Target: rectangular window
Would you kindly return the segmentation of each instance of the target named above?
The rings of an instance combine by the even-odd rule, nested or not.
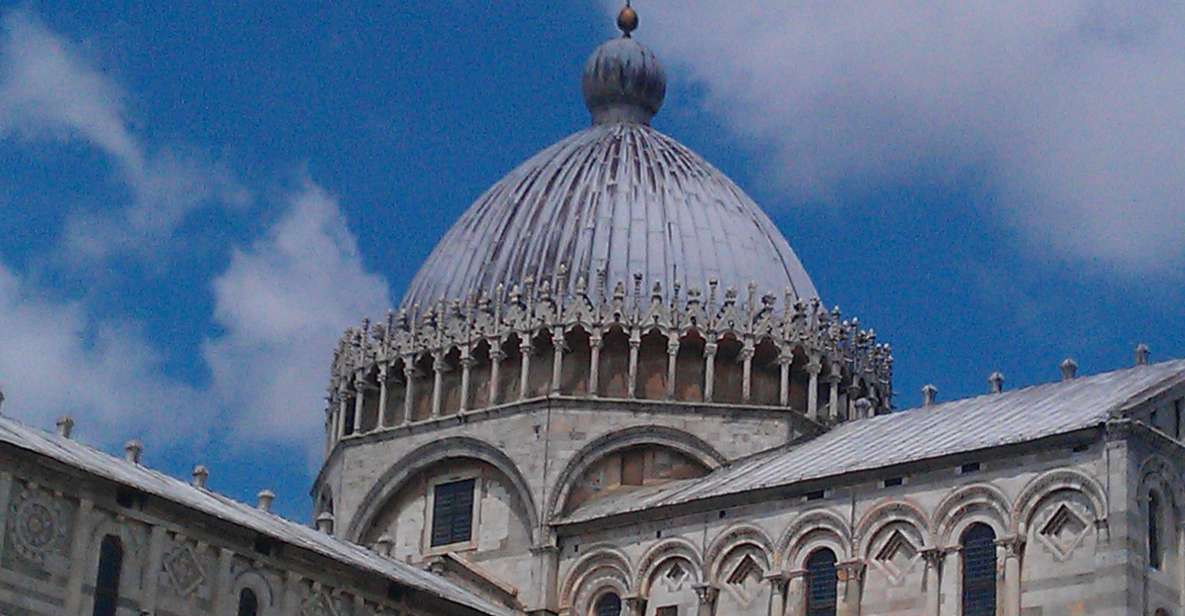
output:
[[[656,612],[656,616],[678,616],[678,606],[665,606],[663,607],[659,607]]]
[[[470,541],[472,534],[473,510],[476,479],[468,479],[459,481],[437,484],[434,489],[433,500],[431,546],[435,547]]]

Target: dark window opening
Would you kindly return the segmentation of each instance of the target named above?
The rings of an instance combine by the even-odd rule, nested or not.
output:
[[[621,616],[622,610],[622,603],[620,597],[615,593],[610,592],[603,595],[597,600],[594,609],[595,616]]]
[[[240,591],[237,616],[257,616],[258,612],[258,600],[254,591],[245,587]]]
[[[678,606],[664,606],[658,608],[656,612],[655,616],[678,616]]]
[[[836,556],[832,550],[824,548],[813,552],[806,562],[807,616],[835,616],[837,607],[837,585],[838,579],[836,567]]]
[[[262,535],[257,535],[254,541],[253,547],[256,552],[265,555],[271,555],[273,547],[273,543],[271,539]]]
[[[964,464],[960,467],[960,473],[966,474],[980,471],[981,467],[980,463],[976,462]]]
[[[124,553],[120,538],[113,535],[107,535],[102,539],[95,588],[93,616],[115,616],[119,597],[120,578]]]
[[[816,491],[809,492],[804,495],[805,500],[810,501],[823,499],[825,496],[825,490],[818,490]]]
[[[988,525],[977,523],[969,527],[962,535],[962,615],[967,616],[995,616],[997,590],[995,533]]]
[[[404,594],[403,589],[401,586],[394,582],[390,582],[387,587],[387,593],[386,591],[387,598],[393,601],[398,601],[402,600]]]
[[[467,479],[460,481],[438,484],[434,489],[433,513],[431,543],[432,547],[468,542],[472,536],[474,496],[476,479]]]
[[[883,487],[895,487],[903,485],[903,477],[892,477],[884,480]]]
[[[1072,453],[1081,453],[1085,452],[1089,450],[1089,444],[1080,444],[1072,448]]]
[[[118,505],[125,508],[142,507],[147,498],[147,494],[135,489],[126,487],[119,487],[116,492],[116,501]]]
[[[1149,566],[1153,569],[1159,570],[1162,565],[1162,559],[1160,535],[1160,499],[1154,492],[1149,496],[1147,516],[1147,528],[1148,558]]]

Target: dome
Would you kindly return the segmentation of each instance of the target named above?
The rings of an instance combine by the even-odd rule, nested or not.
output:
[[[595,125],[570,136],[532,157],[485,192],[444,236],[414,278],[402,302],[403,308],[427,307],[443,300],[462,300],[484,292],[493,295],[498,285],[512,286],[532,277],[536,282],[550,281],[554,288],[560,264],[567,266],[571,282],[582,276],[591,287],[600,279],[609,287],[623,281],[629,289],[636,273],[642,275],[647,291],[657,282],[667,291],[677,284],[684,290],[706,290],[713,279],[724,289],[742,289],[755,282],[760,293],[790,294],[804,299],[818,296],[813,284],[784,237],[755,203],[732,181],[688,148],[647,125],[623,121]]]

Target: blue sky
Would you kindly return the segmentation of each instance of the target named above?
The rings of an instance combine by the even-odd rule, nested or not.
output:
[[[337,332],[394,304],[435,242],[478,194],[526,157],[589,123],[579,92],[579,71],[588,52],[613,33],[614,3],[505,1],[494,3],[420,3],[358,8],[293,3],[202,6],[28,2],[0,9],[0,377],[5,413],[46,428],[61,413],[77,417],[79,438],[115,452],[128,437],[144,439],[148,463],[183,477],[196,462],[212,467],[211,486],[248,502],[264,486],[278,492],[277,510],[301,520],[308,516],[307,489],[317,460],[325,371]],[[1087,373],[1127,366],[1136,342],[1148,342],[1156,359],[1185,356],[1185,206],[1182,9],[1106,8],[1090,2],[950,8],[945,3],[822,5],[638,2],[643,24],[636,36],[667,64],[670,90],[654,125],[704,155],[747,190],[786,234],[828,304],[838,304],[895,346],[897,406],[914,406],[928,381],[947,399],[982,393],[988,373],[1000,369],[1011,387],[1055,379],[1059,360],[1072,355]]]

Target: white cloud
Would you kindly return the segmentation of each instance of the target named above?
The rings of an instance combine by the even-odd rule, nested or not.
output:
[[[49,31],[32,15],[18,10],[7,13],[0,22],[0,137],[11,135],[27,140],[79,140],[107,154],[130,193],[130,205],[116,214],[108,211],[80,214],[71,220],[65,232],[65,244],[73,257],[100,258],[116,252],[139,252],[144,255],[160,248],[189,212],[214,203],[237,206],[248,202],[248,195],[225,167],[197,156],[168,149],[151,152],[131,130],[123,90],[78,53],[69,42]]]
[[[0,387],[6,395],[5,413],[16,412],[25,423],[49,429],[60,415],[72,415],[78,423],[78,431],[91,440],[110,445],[133,436],[149,439],[158,444],[201,443],[209,426],[209,408],[193,388],[164,376],[161,358],[134,327],[124,324],[91,322],[83,305],[51,299],[0,263]]]
[[[1091,260],[1133,271],[1180,267],[1185,251],[1179,232],[1185,224],[1185,64],[1185,5],[1178,3],[1033,2],[1009,1],[980,3],[916,2],[742,3],[704,0],[695,2],[649,3],[641,9],[643,22],[637,37],[704,86],[707,105],[740,134],[774,150],[770,171],[799,199],[835,200],[857,198],[878,187],[956,182],[966,170],[985,171],[1004,213],[1038,247],[1072,259]]]
[[[236,251],[227,270],[214,281],[215,319],[225,333],[207,342],[204,355],[213,372],[214,393],[230,412],[236,435],[245,440],[274,440],[305,443],[314,448],[321,442],[324,404],[332,349],[344,329],[367,315],[381,315],[390,305],[387,281],[364,268],[356,243],[334,198],[308,180],[290,198],[288,209],[267,233],[247,250]]]

